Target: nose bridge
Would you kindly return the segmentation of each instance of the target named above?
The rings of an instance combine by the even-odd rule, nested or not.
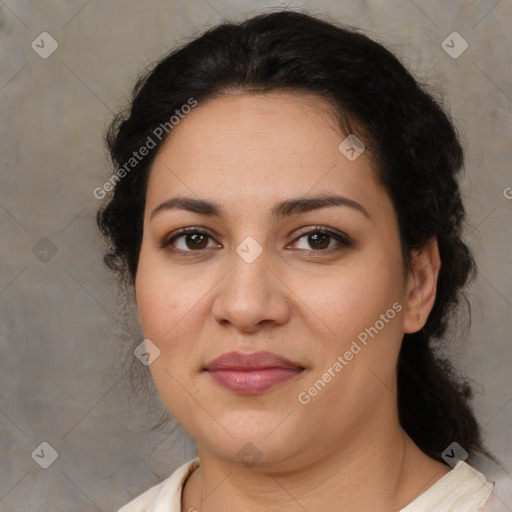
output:
[[[264,301],[270,292],[268,274],[271,274],[268,268],[270,263],[268,251],[264,251],[263,249],[254,239],[250,240],[246,239],[238,245],[232,257],[232,269],[226,283],[226,292],[234,295],[240,300],[247,302],[255,302]]]
[[[213,307],[213,313],[218,322],[228,322],[244,330],[251,330],[263,321],[274,321],[280,323],[284,321],[289,313],[284,290],[271,270],[270,254],[253,237],[247,237],[237,247],[232,256],[231,270],[223,281]]]

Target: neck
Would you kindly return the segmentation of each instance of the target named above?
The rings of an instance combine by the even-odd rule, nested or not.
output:
[[[258,464],[250,468],[221,459],[198,445],[198,453],[202,465],[188,479],[183,495],[182,511],[213,512],[232,509],[250,512],[265,510],[271,512],[284,510],[302,512],[306,510],[334,509],[349,512],[399,510],[404,507],[448,472],[449,468],[422,453],[399,426],[395,425],[392,435],[382,436],[386,429],[381,429],[371,439],[367,435],[347,436],[351,443],[321,453],[313,452],[290,460],[286,465]]]

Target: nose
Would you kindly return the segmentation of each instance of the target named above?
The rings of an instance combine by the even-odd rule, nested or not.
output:
[[[212,308],[212,315],[218,323],[225,326],[230,325],[246,333],[253,333],[268,325],[282,325],[290,319],[290,302],[287,298],[288,289],[278,276],[278,272],[270,268],[270,263],[264,252],[256,260],[249,263],[235,253],[233,257],[233,268],[219,284]]]

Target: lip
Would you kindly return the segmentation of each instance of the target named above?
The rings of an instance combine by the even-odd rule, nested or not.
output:
[[[234,392],[244,394],[256,394],[264,392],[292,379],[303,372],[306,368],[279,355],[268,352],[260,352],[248,354],[237,352],[230,352],[224,354],[207,364],[204,369],[216,383],[225,388]]]

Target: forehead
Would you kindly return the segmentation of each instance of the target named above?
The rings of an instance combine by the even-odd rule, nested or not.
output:
[[[171,193],[202,196],[213,192],[220,201],[233,202],[235,198],[261,201],[286,195],[296,196],[312,193],[341,192],[359,197],[382,193],[373,170],[370,155],[364,150],[355,160],[348,159],[340,146],[349,134],[343,133],[338,124],[336,113],[328,102],[315,95],[283,92],[258,94],[234,92],[200,103],[175,126],[159,151],[153,164],[148,186],[148,202],[163,200]]]
[[[260,147],[264,145],[269,149],[285,145],[291,150],[309,150],[311,145],[319,142],[320,131],[324,137],[326,132],[330,132],[330,139],[338,140],[341,135],[336,119],[336,115],[331,105],[321,98],[309,93],[274,92],[268,93],[245,93],[236,90],[201,102],[174,127],[161,149],[163,152],[169,144],[174,147],[192,145],[200,154],[207,153],[218,154],[238,148],[248,150],[256,144]]]

